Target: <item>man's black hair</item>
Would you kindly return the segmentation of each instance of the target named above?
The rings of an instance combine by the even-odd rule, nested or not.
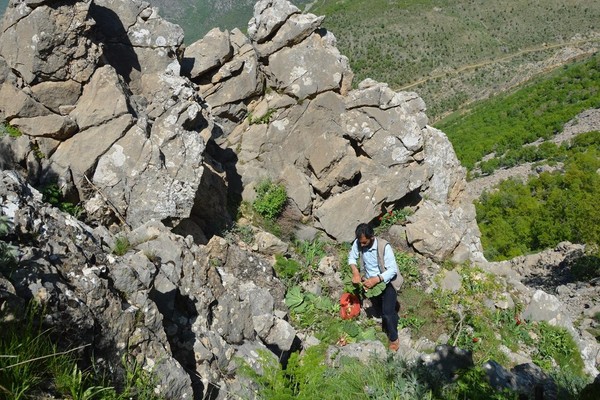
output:
[[[355,236],[358,240],[363,235],[368,239],[372,238],[374,235],[374,229],[369,224],[365,223],[360,223],[356,228],[355,232]]]

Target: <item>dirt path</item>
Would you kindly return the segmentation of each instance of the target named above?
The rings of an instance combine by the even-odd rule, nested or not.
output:
[[[435,74],[421,79],[394,90],[401,91],[406,90],[435,79],[443,78],[449,75],[457,75],[468,70],[472,70],[493,64],[510,60],[511,59],[525,54],[548,50],[575,46],[587,43],[594,40],[588,39],[583,40],[577,40],[568,42],[545,45],[524,49],[514,53],[501,57],[462,66],[453,70]],[[563,63],[558,63],[559,67]],[[552,65],[547,68],[551,69]]]
[[[550,168],[548,165],[541,168],[533,168],[533,163],[527,163],[510,168],[498,170],[491,175],[478,178],[467,182],[468,193],[472,200],[478,199],[484,190],[491,190],[495,187],[502,181],[512,177],[525,180],[530,176],[537,176],[541,170],[547,171],[553,169],[560,168],[560,166]],[[557,144],[570,140],[574,137],[579,134],[596,130],[600,130],[600,109],[590,109],[579,114],[565,125],[562,132],[554,136],[550,141]],[[542,142],[537,142],[532,145],[538,145]]]

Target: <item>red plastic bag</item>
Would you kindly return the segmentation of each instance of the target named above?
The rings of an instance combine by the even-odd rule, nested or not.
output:
[[[356,317],[360,314],[360,303],[359,299],[356,295],[349,293],[343,293],[340,299],[340,315],[342,319],[352,319]]]

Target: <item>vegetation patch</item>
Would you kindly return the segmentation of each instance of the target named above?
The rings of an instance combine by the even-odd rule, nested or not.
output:
[[[105,374],[90,367],[83,369],[77,364],[82,361],[74,356],[80,348],[61,351],[51,338],[51,331],[42,329],[42,311],[31,302],[23,319],[24,320],[4,322],[0,335],[0,397],[12,400],[38,398],[44,393],[50,393],[57,398],[73,399],[124,400],[135,398],[151,400],[157,400],[161,398],[153,392],[154,385],[152,376],[135,363],[128,362],[126,357],[122,360],[126,372],[123,386],[117,390],[108,380],[103,378]]]
[[[232,227],[225,232],[223,236],[227,240],[231,243],[235,242],[234,238],[238,238],[242,241],[247,244],[252,244],[254,241],[254,233],[253,229],[251,225],[243,225],[236,222]]]
[[[502,260],[552,247],[563,241],[596,245],[600,243],[600,212],[595,204],[600,195],[600,175],[596,172],[600,167],[600,132],[591,132],[576,138],[564,153],[564,172],[545,172],[525,183],[515,179],[503,181],[494,192],[484,193],[476,203],[477,221],[481,231],[481,237],[485,255],[488,260]]]
[[[115,243],[112,250],[113,254],[117,255],[118,256],[122,256],[124,255],[133,247],[129,240],[126,236],[120,236],[116,237]]]
[[[406,327],[411,328],[411,337],[424,337],[436,343],[441,335],[451,332],[453,326],[450,319],[440,312],[433,296],[418,288],[412,287],[405,287],[399,293],[398,300],[400,304],[399,323],[399,327]]]
[[[5,135],[11,137],[16,138],[22,136],[22,132],[17,128],[11,125],[6,122],[2,122],[1,124],[0,122],[0,137],[5,136]]]
[[[401,209],[396,209],[386,212],[378,218],[379,225],[374,229],[375,234],[378,236],[385,232],[389,230],[390,227],[397,224],[401,224],[406,222],[408,216],[412,215],[412,210],[409,208],[405,208]]]
[[[458,158],[464,166],[471,170],[486,154],[495,153],[498,158],[510,150],[518,151],[524,144],[533,142],[540,138],[547,139],[562,130],[564,124],[586,109],[600,107],[600,54],[586,61],[567,66],[547,77],[541,78],[513,93],[498,96],[474,106],[466,115],[457,113],[437,123],[436,127],[445,132],[453,144]]]
[[[310,12],[319,15],[325,15],[324,26],[335,35],[340,52],[348,57],[355,76],[355,85],[367,78],[388,83],[393,89],[405,88],[419,93],[427,104],[428,116],[436,118],[491,93],[497,93],[541,69],[529,72],[527,68],[539,62],[551,59],[562,46],[595,43],[592,35],[600,15],[600,6],[583,0],[576,0],[567,5],[561,0],[546,0],[542,7],[534,0],[467,1],[429,0],[375,1],[353,0],[320,0],[311,7]]]
[[[281,214],[287,202],[287,194],[285,186],[282,184],[273,183],[269,178],[259,182],[255,189],[257,197],[252,204],[253,210],[266,219],[273,220]]]
[[[274,115],[274,114],[277,110],[273,108],[269,108],[265,114],[260,116],[256,116],[251,113],[248,114],[248,120],[250,125],[257,124],[268,124],[272,119]]]
[[[536,352],[533,361],[546,371],[553,371],[555,362],[559,366],[561,370],[574,375],[584,376],[583,370],[584,366],[582,359],[577,346],[572,337],[566,329],[558,327],[552,326],[545,322],[541,322],[535,325],[534,329],[536,333]]]
[[[76,218],[79,218],[83,213],[83,207],[77,204],[72,203],[65,200],[59,187],[56,183],[46,185],[41,191],[43,196],[43,201],[47,202],[63,211],[68,213],[72,215]]]

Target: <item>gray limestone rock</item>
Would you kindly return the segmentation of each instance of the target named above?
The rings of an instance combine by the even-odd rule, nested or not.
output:
[[[202,39],[190,45],[185,49],[182,64],[182,73],[192,79],[200,77],[208,71],[221,66],[233,56],[233,52],[228,31],[222,31],[218,28],[214,28],[207,33]]]

